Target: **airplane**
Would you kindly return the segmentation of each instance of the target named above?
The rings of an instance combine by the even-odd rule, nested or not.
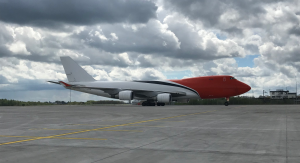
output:
[[[65,57],[60,57],[68,82],[58,81],[48,81],[48,82],[61,85],[68,89],[91,94],[111,98],[122,100],[144,100],[141,106],[163,106],[167,103],[171,103],[172,101],[183,102],[187,102],[192,99],[202,99],[225,98],[226,100],[224,103],[225,107],[229,105],[229,97],[236,96],[248,92],[251,88],[250,86],[238,80],[232,76],[227,75],[207,76],[180,79],[168,80],[157,80],[153,81],[147,80],[119,81],[97,81],[89,74],[69,56],[63,56]]]

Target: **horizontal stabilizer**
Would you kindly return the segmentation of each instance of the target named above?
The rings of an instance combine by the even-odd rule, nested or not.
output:
[[[48,82],[61,85],[65,87],[70,87],[75,85],[68,84],[62,81],[48,81]]]
[[[46,81],[48,82],[56,84],[60,84],[59,85],[61,84],[57,81]]]
[[[69,87],[74,86],[69,84],[68,84],[62,81],[59,81],[59,83],[65,87]]]

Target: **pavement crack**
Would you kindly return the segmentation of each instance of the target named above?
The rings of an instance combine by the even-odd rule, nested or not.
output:
[[[162,139],[158,140],[142,145],[135,148],[133,148],[120,152],[110,156],[108,156],[104,158],[91,162],[92,163],[94,163],[105,160],[106,159],[119,155],[125,153],[129,151],[133,151],[137,149],[141,149],[141,148],[146,146],[152,144],[165,140],[175,137],[186,134],[186,133],[196,131],[202,130],[198,128],[194,128],[185,132],[180,133],[170,136],[167,137]],[[161,150],[161,148],[157,148],[159,149],[155,149],[157,150]],[[211,122],[209,123],[215,123],[213,122],[215,121]]]
[[[140,149],[145,146],[159,142],[165,140],[181,135],[182,135],[190,131],[196,130],[194,129],[193,129],[182,133],[180,133],[170,136],[166,137],[162,139],[158,140],[142,145],[135,148],[133,148],[117,153],[113,155],[108,156],[104,158],[91,162],[92,163],[94,163],[105,160],[106,159],[113,157],[117,155],[119,155],[125,153],[129,151],[133,151],[137,149]]]

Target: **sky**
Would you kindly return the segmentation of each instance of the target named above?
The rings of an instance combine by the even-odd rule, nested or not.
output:
[[[241,1],[231,0],[175,0],[90,0],[86,1],[78,0],[13,0],[0,0],[0,98],[13,99],[27,101],[68,101],[70,92],[59,85],[47,83],[47,81],[67,80],[64,70],[60,62],[59,56],[70,56],[97,80],[105,81],[156,80],[178,79],[191,77],[213,75],[231,75],[251,86],[252,90],[244,95],[260,96],[264,90],[287,89],[292,92],[296,92],[296,81],[300,76],[300,0],[245,0]],[[106,99],[101,97],[72,91],[72,101],[101,100]]]

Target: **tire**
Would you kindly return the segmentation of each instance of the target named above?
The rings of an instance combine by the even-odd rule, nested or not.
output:
[[[226,101],[224,104],[226,106],[230,105],[228,104],[230,103]]]
[[[156,104],[154,102],[144,101],[142,104],[142,106],[155,106]]]
[[[157,103],[157,106],[161,106],[161,103]]]
[[[165,103],[162,103],[161,106],[165,106]]]
[[[147,106],[147,104],[148,103],[144,102],[143,101],[142,106]]]

